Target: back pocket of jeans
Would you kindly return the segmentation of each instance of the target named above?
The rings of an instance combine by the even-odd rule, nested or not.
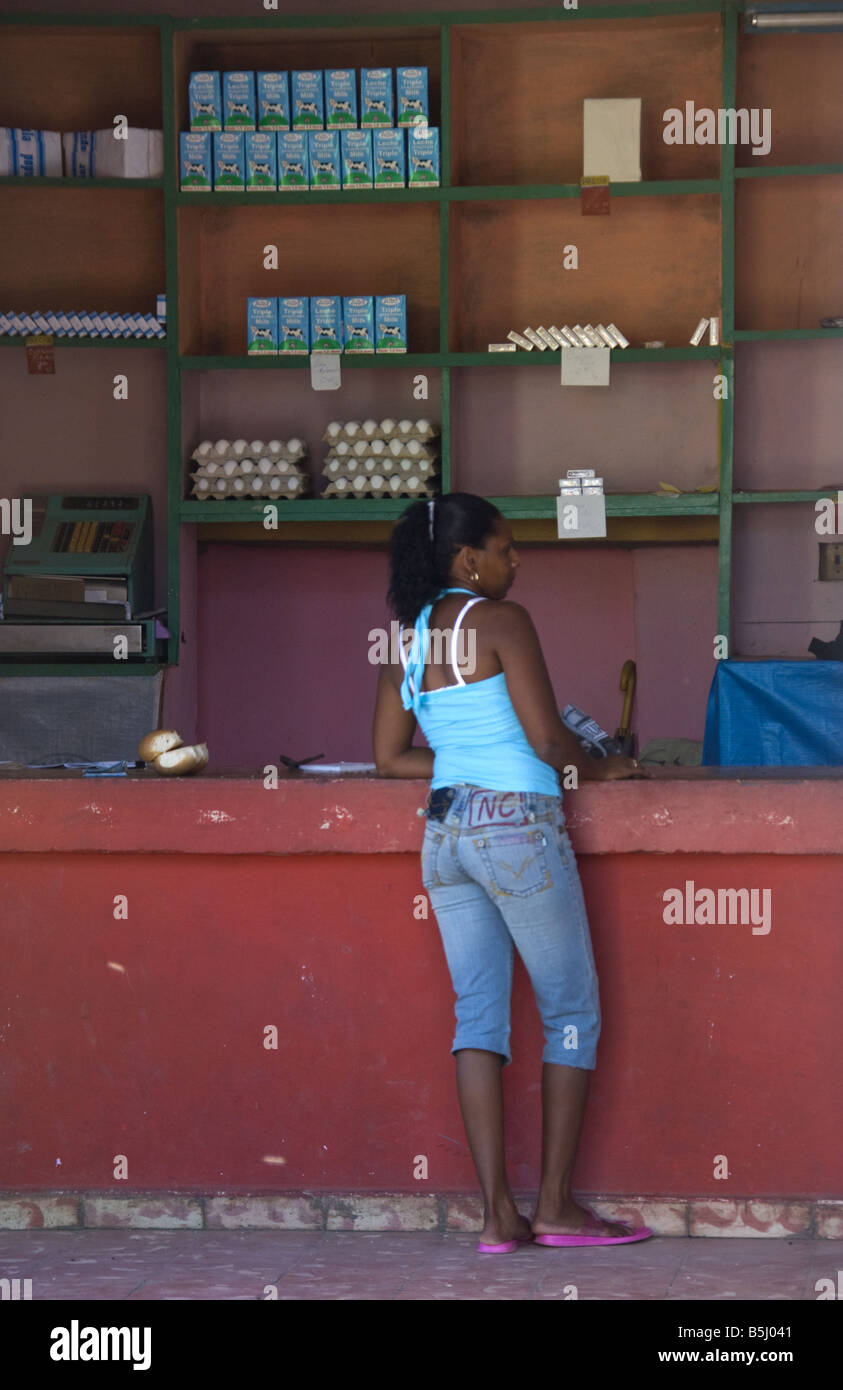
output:
[[[521,829],[489,834],[473,841],[487,873],[490,885],[497,895],[522,898],[536,894],[550,887],[552,880],[546,853],[547,839],[542,829],[525,826]]]

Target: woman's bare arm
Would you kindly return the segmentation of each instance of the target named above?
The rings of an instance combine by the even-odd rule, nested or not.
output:
[[[374,758],[378,775],[384,777],[429,779],[433,773],[434,752],[431,748],[411,746],[417,723],[413,711],[404,709],[398,688],[391,676],[389,667],[385,664],[380,666],[373,726]]]
[[[510,699],[527,738],[536,755],[559,772],[573,765],[582,780],[608,780],[635,775],[646,776],[645,770],[639,770],[632,759],[620,756],[598,759],[592,758],[561,719],[538,636],[530,615],[522,605],[507,600],[486,606],[489,624],[488,632],[504,671]]]

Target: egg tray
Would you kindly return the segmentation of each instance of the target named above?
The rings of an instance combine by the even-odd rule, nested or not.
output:
[[[231,459],[213,460],[191,472],[190,476],[195,480],[201,477],[225,477],[229,478],[259,476],[268,477],[278,475],[306,478],[310,476],[298,463],[291,463],[284,459],[264,457],[256,459],[249,457],[238,460]]]
[[[384,462],[408,460],[433,462],[438,456],[438,451],[427,444],[422,444],[416,440],[407,440],[403,441],[395,439],[388,441],[374,439],[370,440],[358,440],[352,444],[347,441],[341,441],[330,448],[324,457],[325,465],[334,460],[348,460],[369,456],[376,457]]]
[[[284,476],[275,474],[271,476],[255,475],[249,478],[235,477],[200,478],[194,482],[193,495],[197,500],[215,500],[264,498],[269,499],[292,499],[306,494],[310,488],[310,480],[297,475]]]
[[[406,478],[414,475],[426,480],[438,472],[435,461],[411,459],[400,461],[389,458],[368,456],[342,459],[334,459],[325,464],[321,475],[329,479],[346,478],[353,478],[361,474],[366,475],[379,474],[386,478]]]
[[[398,439],[405,441],[411,439],[424,443],[439,436],[439,429],[426,419],[412,421],[405,419],[397,422],[388,417],[380,422],[370,419],[361,422],[355,420],[346,422],[334,421],[328,424],[322,437],[324,442],[333,445],[341,441],[353,443],[361,439],[366,440],[379,439],[383,440]]]
[[[214,441],[204,440],[191,455],[191,460],[201,465],[206,464],[210,461],[223,462],[229,460],[239,461],[244,458],[254,458],[266,457],[273,461],[283,460],[294,463],[308,457],[308,446],[302,438],[292,438],[285,441],[274,439],[267,442],[257,439],[250,442],[240,438],[232,442],[224,439]]]
[[[416,499],[421,498],[429,498],[438,495],[438,488],[434,486],[433,482],[410,477],[406,478],[395,477],[388,479],[379,474],[369,478],[362,475],[352,480],[342,478],[329,482],[322,495],[326,498],[339,497],[346,499],[404,497]]]

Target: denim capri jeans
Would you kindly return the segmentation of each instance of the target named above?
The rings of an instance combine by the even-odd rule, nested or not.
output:
[[[443,820],[427,819],[422,850],[422,879],[436,917],[455,994],[456,1031],[451,1050],[482,1049],[501,1054],[510,1065],[510,1009],[514,947],[518,952],[530,977],[545,1033],[542,1061],[593,1070],[601,1023],[598,983],[580,879],[559,796],[495,791],[460,783]]]

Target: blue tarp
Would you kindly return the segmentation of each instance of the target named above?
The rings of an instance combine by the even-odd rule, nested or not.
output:
[[[806,661],[753,661],[725,660],[718,662],[708,699],[702,764],[712,766],[764,766],[843,765],[843,662],[828,660]]]

